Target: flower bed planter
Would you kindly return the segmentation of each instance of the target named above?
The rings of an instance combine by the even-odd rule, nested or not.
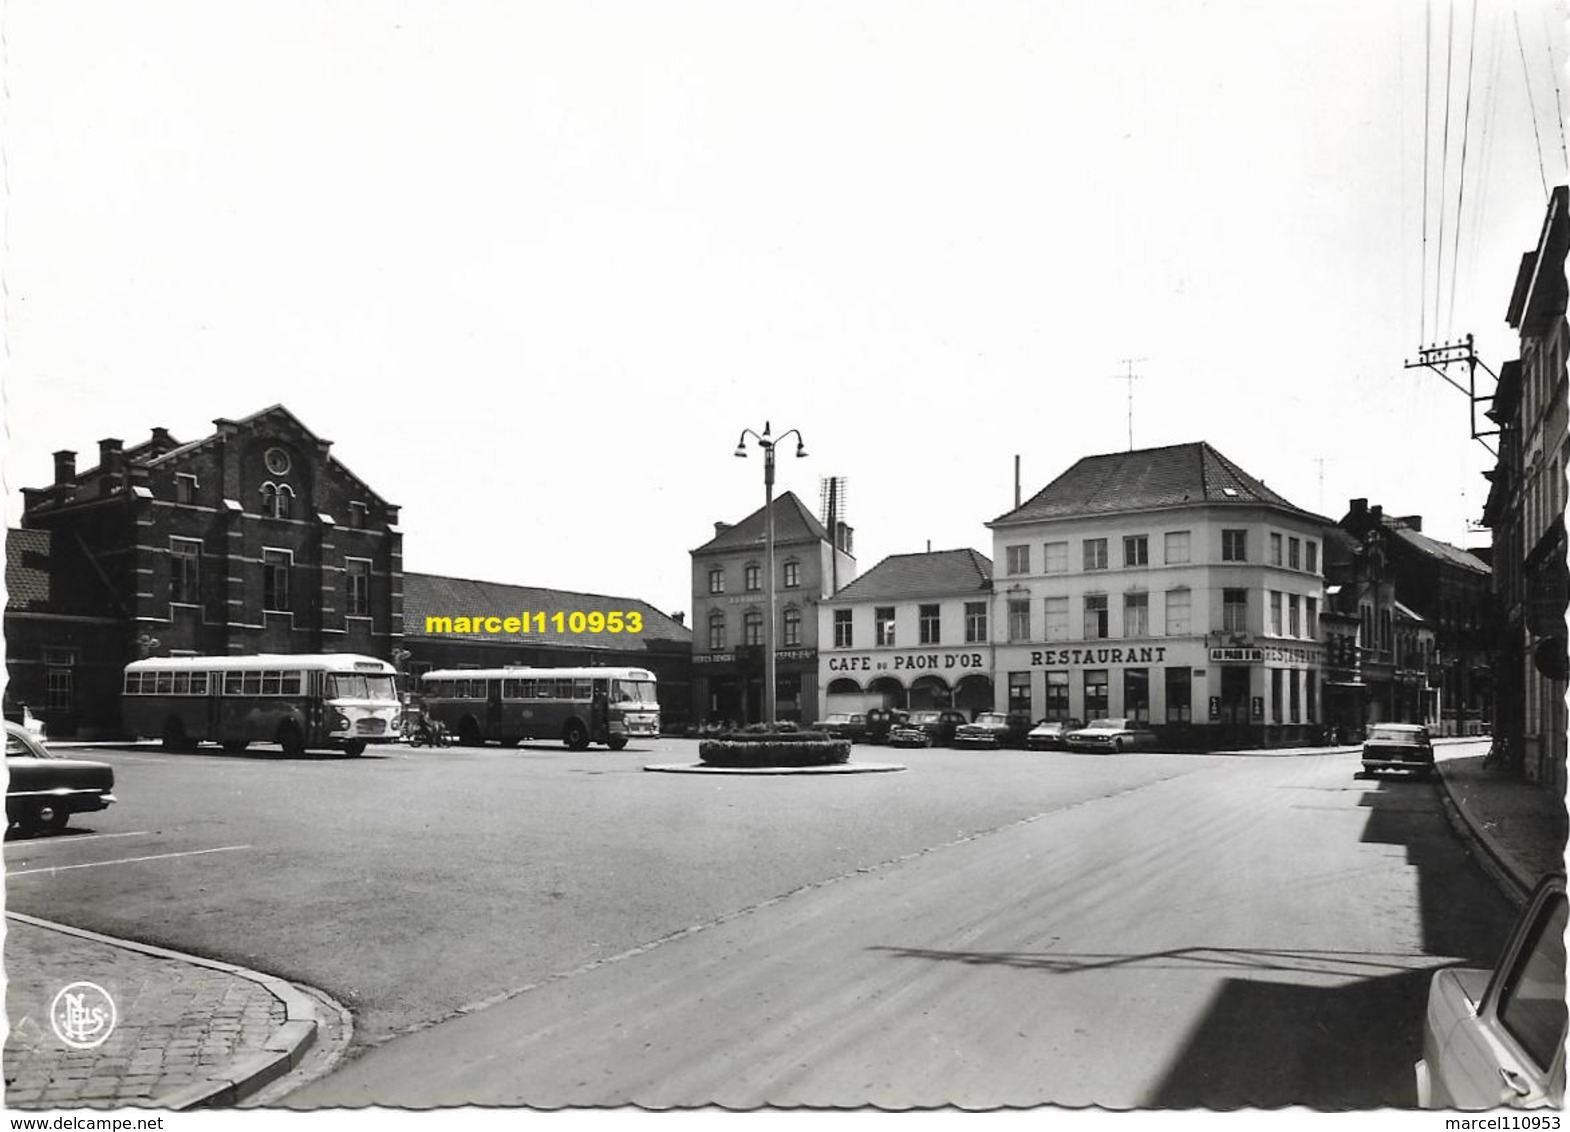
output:
[[[733,732],[719,738],[704,740],[699,745],[700,760],[706,765],[738,768],[819,766],[840,764],[848,761],[851,745],[848,739],[831,737],[820,731],[756,731],[752,732]]]

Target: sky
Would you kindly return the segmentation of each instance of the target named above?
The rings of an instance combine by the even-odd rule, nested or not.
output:
[[[1536,244],[1549,188],[1565,182],[1565,8],[1557,2],[1150,0],[574,3],[8,0],[5,7],[5,478],[8,526],[21,521],[20,487],[48,484],[56,448],[92,467],[100,437],[141,443],[156,424],[187,441],[277,402],[288,406],[351,470],[402,509],[406,569],[641,598],[668,612],[691,609],[690,550],[763,504],[762,459],[732,457],[741,430],[801,431],[809,457],[781,448],[778,483],[816,508],[821,478],[842,475],[862,572],[892,553],[993,545],[985,523],[1012,507],[1016,453],[1027,498],[1081,457],[1128,448],[1145,447],[1205,440],[1300,507],[1338,519],[1354,496],[1424,519],[1428,534],[1475,546],[1492,456],[1470,434],[1468,398],[1428,370],[1403,368],[1423,344],[1472,334],[1493,371],[1518,351],[1504,317],[1520,256]]]

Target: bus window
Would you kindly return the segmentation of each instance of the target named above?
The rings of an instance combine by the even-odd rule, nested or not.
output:
[[[261,671],[247,671],[242,673],[242,690],[244,695],[259,695],[261,691]]]
[[[171,694],[173,686],[173,673],[169,671],[161,671],[156,673],[156,692],[159,694]]]
[[[125,694],[132,695],[141,694],[141,672],[128,672],[125,675]]]
[[[190,673],[190,691],[193,696],[204,696],[208,694],[208,673],[204,671]]]
[[[650,681],[618,680],[616,684],[616,692],[615,699],[619,702],[634,702],[653,703],[657,702],[655,684]]]
[[[261,693],[265,695],[277,696],[280,692],[280,683],[281,673],[277,671],[263,671]]]
[[[242,694],[243,680],[243,673],[239,671],[230,671],[225,673],[223,694],[237,696]]]
[[[580,678],[573,681],[573,685],[572,698],[576,700],[586,700],[590,698],[592,694],[592,681],[587,678]]]
[[[174,676],[173,694],[180,695],[188,695],[190,692],[190,674],[187,672],[176,672]]]
[[[297,671],[282,672],[280,684],[280,692],[284,695],[301,695],[303,685],[302,673]]]
[[[374,700],[398,700],[395,678],[390,675],[365,675],[364,680],[368,698]]]

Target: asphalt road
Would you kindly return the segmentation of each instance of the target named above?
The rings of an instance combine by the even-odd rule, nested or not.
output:
[[[322,988],[355,1011],[357,1058],[290,1099],[299,1105],[372,1104],[916,1105],[1085,1104],[1179,1107],[1410,1105],[1425,983],[1438,965],[1492,960],[1513,913],[1455,843],[1430,783],[1356,781],[1351,753],[1277,757],[902,751],[910,770],[894,774],[781,778],[648,775],[642,766],[691,756],[692,744],[668,740],[640,751],[568,753],[561,749],[404,751],[356,760],[113,753],[122,804],[79,822],[84,833],[6,845],[9,903],[21,911],[245,964]],[[857,747],[857,757],[888,759],[887,750]]]

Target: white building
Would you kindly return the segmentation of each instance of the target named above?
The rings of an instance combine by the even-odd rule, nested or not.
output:
[[[1297,508],[1203,442],[1083,458],[1028,501],[987,524],[994,531],[993,613],[997,710],[1028,710],[1034,717],[1079,718],[1127,716],[1170,728],[1168,741],[1202,746],[1302,741],[1320,718],[1322,655],[1317,622],[1322,605],[1322,531],[1332,522]]]
[[[878,706],[909,708],[958,708],[970,714],[991,708],[994,699],[991,594],[992,562],[976,551],[967,549],[890,556],[819,605],[819,686],[825,690],[822,712],[853,711]]]

